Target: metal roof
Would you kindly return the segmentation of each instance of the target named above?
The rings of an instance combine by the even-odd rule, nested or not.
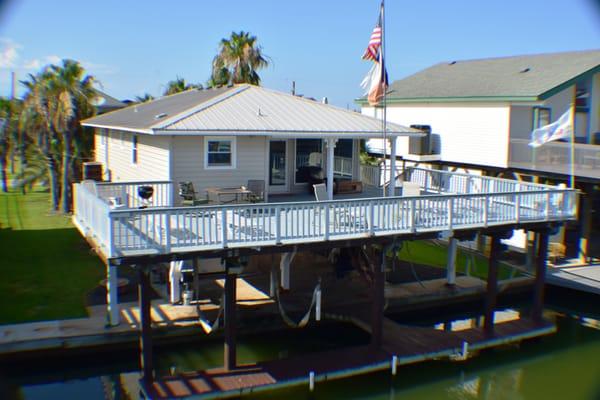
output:
[[[164,120],[180,114],[200,103],[204,103],[225,93],[233,89],[232,87],[217,88],[219,89],[198,90],[194,89],[176,94],[159,98],[155,100],[139,104],[135,104],[125,108],[90,118],[82,121],[82,125],[144,132],[151,133],[151,127]]]
[[[99,113],[103,113],[108,111],[122,108],[127,106],[127,104],[95,88],[93,89],[96,94],[95,98],[93,99],[92,103]]]
[[[325,135],[340,137],[372,137],[381,135],[382,125],[380,120],[354,112],[300,97],[267,89],[252,85],[245,84],[223,89],[192,91],[146,103],[83,121],[83,125],[119,129],[127,129],[151,134],[212,135],[263,135],[283,137],[321,137]],[[423,135],[419,131],[396,124],[387,123],[388,135]],[[168,115],[157,119],[162,112]],[[137,107],[137,112],[131,109]]]
[[[529,55],[462,61],[454,61],[439,63],[404,79],[393,82],[388,91],[388,101],[400,100],[411,101],[423,101],[439,99],[448,99],[457,100],[461,99],[492,100],[521,100],[528,101],[545,99],[555,92],[573,84],[573,80],[580,78],[582,74],[594,73],[600,71],[600,50],[590,50],[547,54]]]

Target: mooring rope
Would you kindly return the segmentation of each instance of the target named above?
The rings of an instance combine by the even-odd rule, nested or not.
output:
[[[199,304],[196,304],[197,314],[199,318],[199,322],[206,334],[210,334],[219,328],[220,324],[220,320],[224,309],[224,293],[221,298],[220,306],[219,307],[217,317],[213,323],[209,323],[207,319],[204,315]]]
[[[317,305],[317,301],[321,302],[320,301],[321,285],[321,280],[320,278],[313,291],[311,302],[308,310],[299,322],[296,322],[289,317],[285,311],[282,305],[280,298],[280,289],[277,283],[276,278],[276,274],[271,274],[271,283],[272,287],[276,287],[275,293],[275,297],[281,317],[286,324],[287,325],[293,328],[304,328],[308,324],[310,317],[312,309]]]

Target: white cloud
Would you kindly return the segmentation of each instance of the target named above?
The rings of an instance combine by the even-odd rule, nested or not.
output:
[[[4,38],[0,38],[0,68],[15,68],[19,57],[18,51],[23,47],[10,39]]]
[[[43,57],[30,60],[24,63],[23,66],[24,69],[37,70],[45,66],[50,64],[59,65],[65,57],[61,57],[57,55],[48,55]],[[85,68],[88,73],[93,74],[115,74],[118,70],[116,67],[104,64],[100,64],[89,61],[83,60],[76,60]]]

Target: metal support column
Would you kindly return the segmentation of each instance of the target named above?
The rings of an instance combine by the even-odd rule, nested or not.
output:
[[[143,266],[138,266],[138,298],[140,321],[139,325],[140,329],[140,365],[143,376],[141,377],[147,382],[153,381],[153,354],[152,337],[151,316],[150,283],[148,273]]]
[[[224,366],[225,370],[233,370],[236,366],[236,320],[236,285],[237,275],[234,271],[230,270],[230,261],[226,261],[225,293],[224,316],[224,336],[225,340],[224,347]]]
[[[120,311],[118,303],[118,270],[116,266],[109,263],[106,268],[107,278],[106,282],[107,298],[107,321],[108,325],[113,326],[119,325],[120,321]]]
[[[581,222],[581,235],[579,245],[578,257],[581,263],[586,264],[591,261],[590,253],[591,245],[592,216],[593,202],[593,197],[595,193],[593,184],[586,184],[584,188],[585,193],[581,198],[581,214],[579,218]]]
[[[549,236],[548,231],[543,231],[539,233],[539,236],[536,261],[536,270],[534,286],[534,295],[532,313],[532,319],[537,322],[542,322],[542,318],[544,298],[544,289],[546,270],[546,266]]]
[[[452,286],[456,285],[456,260],[458,240],[453,237],[449,238],[447,258],[447,285]]]
[[[494,310],[496,306],[497,296],[498,264],[499,264],[500,246],[501,244],[499,235],[491,235],[491,244],[487,282],[487,287],[485,311],[484,332],[486,336],[494,336]]]

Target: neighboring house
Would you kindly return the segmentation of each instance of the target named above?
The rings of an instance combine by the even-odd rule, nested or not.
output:
[[[406,125],[429,125],[432,131],[429,144],[409,143],[413,139],[401,138],[397,139],[397,155],[406,160],[479,170],[489,174],[514,173],[519,178],[530,174],[534,179],[545,178],[568,182],[570,170],[570,149],[568,143],[552,142],[534,150],[528,145],[532,129],[557,120],[572,104],[575,109],[575,174],[577,178],[577,187],[586,193],[580,221],[584,221],[582,235],[587,239],[592,225],[591,205],[595,194],[594,184],[600,183],[600,50],[591,50],[549,54],[531,55],[440,63],[394,83],[390,86],[387,98],[387,120]],[[369,106],[365,99],[359,99],[363,114],[380,117],[381,110]],[[375,150],[383,148],[381,140],[371,140],[368,145]]]
[[[231,87],[203,90],[192,90],[118,110],[83,121],[82,125],[96,128],[95,139],[95,159],[103,164],[106,178],[115,181],[169,180],[174,182],[191,181],[197,192],[203,194],[208,187],[239,187],[247,184],[249,179],[266,181],[266,193],[292,193],[306,190],[307,184],[301,168],[307,165],[321,166],[331,177],[335,175],[349,179],[360,179],[359,140],[381,136],[381,123],[376,119],[321,103],[255,86],[245,84]],[[416,131],[391,123],[387,128],[390,135],[420,135]]]
[[[127,106],[127,104],[116,99],[97,89],[94,89],[96,95],[92,101],[93,106],[96,108],[97,114],[101,114],[119,109]]]

